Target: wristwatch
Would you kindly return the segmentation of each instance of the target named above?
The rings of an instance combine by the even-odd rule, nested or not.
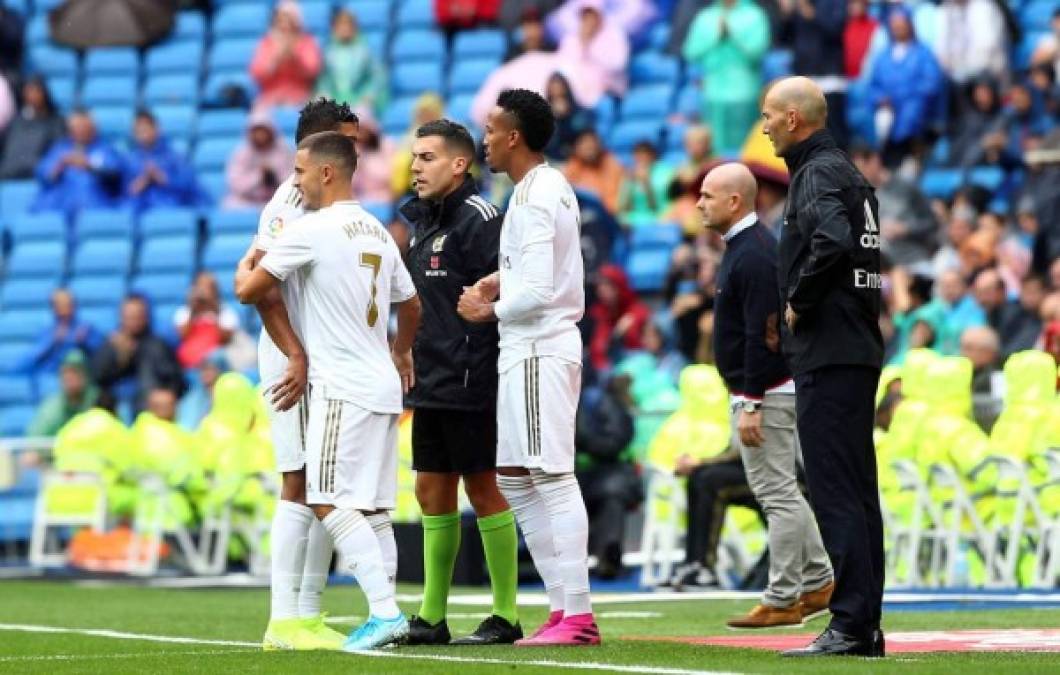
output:
[[[761,406],[761,402],[749,400],[745,400],[742,404],[742,411],[747,414],[754,414],[758,413]]]

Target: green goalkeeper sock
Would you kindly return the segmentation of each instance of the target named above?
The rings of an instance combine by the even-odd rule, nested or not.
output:
[[[516,599],[518,575],[517,538],[514,516],[509,509],[490,516],[479,518],[477,522],[483,544],[485,556],[491,580],[493,599],[493,614],[502,617],[514,625],[518,620]]]
[[[447,514],[433,516],[425,515],[422,519],[424,542],[424,557],[425,579],[423,598],[419,614],[420,618],[432,625],[446,618],[447,602],[456,559],[460,544],[460,518],[459,511]]]

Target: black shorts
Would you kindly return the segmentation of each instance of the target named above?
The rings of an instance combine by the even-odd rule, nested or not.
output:
[[[497,434],[495,410],[470,411],[418,408],[413,413],[412,434],[413,469],[417,471],[439,473],[471,474],[496,468]]]

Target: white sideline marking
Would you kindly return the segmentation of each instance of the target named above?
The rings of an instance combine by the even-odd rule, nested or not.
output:
[[[594,613],[598,619],[637,619],[660,618],[664,615],[660,612],[646,611],[605,611]],[[447,613],[447,619],[464,620],[484,619],[491,615],[487,612],[472,612],[470,613]],[[339,616],[329,616],[324,620],[328,623],[351,623],[363,620],[367,617],[359,615],[343,615]]]
[[[197,638],[130,633],[105,629],[92,629],[59,627],[40,625],[8,624],[0,624],[0,630],[39,633],[77,634],[108,638],[180,644],[192,644],[243,647],[260,647],[260,643],[256,642],[233,641]]]
[[[539,666],[561,669],[640,673],[651,675],[736,675],[725,671],[710,671],[637,665],[627,665],[591,662],[567,662],[538,659],[529,660],[421,654],[404,651],[393,650],[389,651],[369,651],[352,653],[357,656],[477,664],[489,664],[509,666]],[[0,630],[39,633],[76,634],[121,639],[169,643],[214,645],[244,647],[259,647],[259,642],[231,641],[132,633],[103,629],[90,629],[18,624],[0,624]],[[40,656],[41,659],[64,660],[67,656]],[[233,653],[245,650],[232,650]],[[87,657],[68,657],[78,659]],[[143,655],[149,657],[151,652]]]
[[[239,649],[228,649],[224,650],[200,651],[164,651],[131,653],[72,655],[40,655],[6,656],[0,657],[0,663],[9,662],[57,661],[72,661],[95,660],[148,658],[158,656],[201,656],[224,655],[255,652],[259,650]]]

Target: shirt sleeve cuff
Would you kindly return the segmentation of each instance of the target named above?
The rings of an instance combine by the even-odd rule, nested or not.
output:
[[[266,255],[259,264],[265,271],[280,281],[285,281],[287,274],[282,274],[275,269],[268,255]]]

